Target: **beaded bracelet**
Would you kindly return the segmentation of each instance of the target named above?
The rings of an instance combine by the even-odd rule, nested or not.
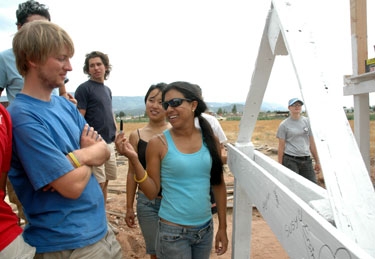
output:
[[[148,175],[146,170],[145,169],[145,174],[143,178],[141,180],[137,180],[135,173],[134,176],[134,181],[138,183],[142,183],[143,182],[147,179]]]
[[[76,157],[73,152],[68,153],[69,156],[73,162],[73,164],[74,164],[76,168],[80,167],[81,165],[77,158]]]

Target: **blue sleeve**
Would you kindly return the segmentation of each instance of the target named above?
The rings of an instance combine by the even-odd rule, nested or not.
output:
[[[21,152],[17,152],[19,158],[35,190],[37,190],[53,181],[74,169],[69,160],[66,158],[59,145],[61,141],[58,139],[55,140],[48,132],[45,127],[37,123],[29,122],[21,127],[15,128],[13,132],[14,136],[13,147],[16,150],[22,150]]]
[[[39,189],[74,169],[70,161],[66,158],[66,154],[72,151],[80,148],[80,140],[82,131],[86,122],[75,106],[63,97],[52,96],[59,103],[54,107],[55,113],[49,111],[45,112],[41,111],[36,112],[30,111],[15,112],[16,116],[12,116],[13,122],[13,146],[14,152],[20,161],[22,161],[22,166],[35,190]]]
[[[3,89],[6,87],[7,76],[5,63],[3,55],[3,53],[0,53],[0,88]]]

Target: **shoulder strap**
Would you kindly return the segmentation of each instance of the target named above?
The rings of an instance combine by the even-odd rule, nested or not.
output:
[[[165,140],[165,138],[163,134],[157,134],[157,136],[163,144],[167,146],[167,144]]]
[[[140,136],[140,132],[138,128],[137,131],[139,139],[141,139]]]

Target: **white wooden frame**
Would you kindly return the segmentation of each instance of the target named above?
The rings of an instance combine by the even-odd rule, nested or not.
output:
[[[326,91],[327,86],[319,69],[313,34],[304,18],[304,13],[309,11],[308,6],[311,1],[294,0],[290,1],[273,0],[264,29],[240,127],[238,139],[235,145],[228,145],[228,165],[235,178],[232,249],[232,258],[250,258],[251,226],[251,205],[255,205],[269,225],[291,258],[375,258],[375,201],[374,190],[365,164],[343,109],[332,101],[336,98]],[[290,171],[273,160],[254,150],[251,138],[276,55],[289,55],[294,68],[309,117],[318,151],[327,190],[323,189]],[[308,59],[311,65],[305,65]]]

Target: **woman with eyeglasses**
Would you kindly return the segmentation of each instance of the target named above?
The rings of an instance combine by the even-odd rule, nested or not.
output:
[[[156,259],[156,253],[155,244],[158,226],[159,217],[158,216],[161,200],[161,192],[154,199],[150,200],[144,194],[140,185],[139,187],[134,179],[134,166],[129,162],[126,187],[126,215],[125,220],[127,225],[132,228],[136,227],[135,221],[134,202],[136,191],[138,186],[137,199],[137,214],[138,220],[146,246],[146,253],[149,254],[151,259]],[[146,169],[146,149],[149,141],[155,134],[160,134],[165,130],[170,128],[170,124],[166,121],[166,113],[162,106],[162,92],[168,84],[162,83],[150,86],[145,96],[146,113],[149,121],[145,126],[132,132],[129,136],[129,142],[133,147],[138,156],[138,158],[144,169]]]
[[[291,170],[317,184],[316,174],[314,170],[318,173],[321,170],[319,160],[313,136],[311,130],[308,118],[301,115],[302,106],[304,105],[303,101],[297,98],[291,98],[288,103],[288,108],[290,112],[290,116],[281,122],[276,135],[279,140],[278,151],[278,162]],[[311,155],[313,155],[315,162],[315,169],[313,167]]]
[[[224,254],[227,250],[228,242],[226,226],[226,188],[223,176],[223,166],[220,153],[220,145],[218,139],[214,136],[211,126],[201,115],[207,108],[199,93],[197,86],[186,82],[175,82],[168,85],[162,95],[163,107],[166,111],[166,116],[172,127],[161,134],[153,137],[149,142],[146,150],[147,170],[143,168],[133,147],[121,133],[116,140],[117,152],[127,156],[135,172],[134,179],[139,185],[146,196],[150,199],[154,199],[162,188],[162,198],[159,213],[159,228],[156,248],[158,258],[162,259],[177,258],[210,258],[213,240],[213,224],[209,191],[212,184],[217,207],[219,224],[215,239],[215,250],[218,255]],[[193,123],[196,116],[202,129],[197,129]]]

